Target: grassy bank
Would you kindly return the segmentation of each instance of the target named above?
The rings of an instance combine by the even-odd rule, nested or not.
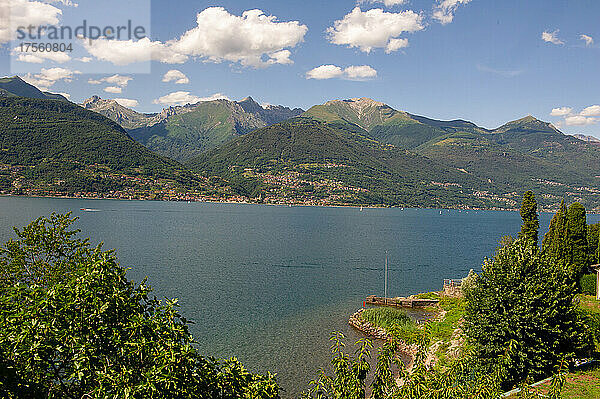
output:
[[[437,360],[436,364],[442,366],[448,363],[450,357],[455,357],[464,343],[460,329],[461,321],[465,313],[465,304],[462,298],[441,297],[437,292],[416,295],[421,299],[436,299],[440,301],[437,306],[432,306],[427,310],[438,314],[421,326],[413,320],[401,309],[389,307],[378,307],[365,310],[361,314],[362,319],[409,343],[414,342],[416,338],[426,333],[432,345],[430,349]]]

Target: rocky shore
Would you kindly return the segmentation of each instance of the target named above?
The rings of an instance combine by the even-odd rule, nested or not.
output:
[[[373,338],[388,341],[392,338],[384,329],[375,326],[369,322],[362,319],[361,314],[365,309],[360,309],[349,317],[349,325],[357,329],[367,335]],[[410,359],[410,364],[412,364],[418,350],[417,345],[410,345],[400,340],[399,343],[398,351]]]

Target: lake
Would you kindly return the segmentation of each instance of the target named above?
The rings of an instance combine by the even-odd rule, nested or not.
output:
[[[80,219],[75,226],[95,243],[103,240],[106,249],[116,249],[121,265],[131,268],[128,275],[138,283],[146,276],[157,297],[179,298],[182,315],[195,322],[190,328],[203,354],[219,357],[237,356],[250,370],[258,372],[275,371],[286,397],[296,396],[329,360],[329,334],[333,331],[343,331],[351,343],[362,337],[347,325],[348,316],[358,309],[368,294],[383,295],[385,251],[389,253],[389,296],[404,296],[420,292],[441,289],[444,278],[462,278],[472,269],[480,270],[483,259],[492,255],[499,239],[506,234],[516,235],[520,228],[520,215],[514,212],[408,209],[375,209],[266,206],[237,204],[185,203],[0,197],[0,242],[13,237],[11,226],[22,226],[39,216],[70,211]],[[541,231],[546,232],[552,214],[540,214]],[[598,222],[599,215],[590,215],[589,222]],[[80,208],[98,209],[98,212],[84,212]]]

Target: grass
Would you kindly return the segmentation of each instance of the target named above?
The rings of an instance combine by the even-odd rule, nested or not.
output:
[[[596,399],[600,398],[600,366],[593,366],[593,367],[582,370],[575,371],[567,374],[564,387],[561,393],[561,397],[564,399]],[[548,390],[550,383],[545,383],[535,388],[535,392],[544,394]],[[509,399],[514,399],[518,398],[518,394],[510,395]]]
[[[408,342],[413,340],[420,331],[416,323],[404,312],[401,309],[389,307],[376,307],[365,310],[361,314],[361,318],[375,326],[379,327],[403,340]]]

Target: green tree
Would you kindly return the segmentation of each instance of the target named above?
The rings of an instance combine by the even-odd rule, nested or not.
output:
[[[567,208],[563,199],[560,207],[557,213],[553,217],[550,223],[549,230],[544,237],[542,244],[542,250],[549,255],[560,261],[568,262],[569,256],[569,246],[567,240]]]
[[[538,237],[539,223],[537,211],[537,204],[534,193],[531,191],[527,191],[524,195],[520,212],[523,223],[519,237],[534,242],[537,247]]]
[[[599,234],[598,241],[598,248],[596,258],[597,263],[600,264],[600,236]]]
[[[574,203],[568,208],[567,215],[567,239],[569,244],[570,254],[570,273],[572,278],[577,281],[588,265],[588,253],[587,230],[586,210],[580,203]]]
[[[563,357],[571,358],[590,349],[590,338],[586,332],[584,323],[580,319],[573,302],[575,294],[574,284],[565,271],[562,263],[542,252],[530,241],[519,240],[511,244],[500,247],[492,260],[486,260],[483,269],[472,289],[466,291],[466,301],[465,332],[474,345],[477,357],[484,366],[491,364],[504,353],[509,342],[515,341],[514,353],[509,356],[507,375],[504,387],[509,388],[529,378],[536,379],[547,376],[554,371]]]
[[[473,367],[477,362],[471,350],[444,368],[427,368],[425,361],[430,340],[423,335],[416,340],[417,352],[410,372],[396,354],[400,343],[395,337],[378,349],[376,366],[369,386],[372,399],[497,399],[502,392],[502,382],[506,376],[507,366],[514,343],[510,344],[502,355],[495,359],[488,372],[481,372]],[[310,389],[302,394],[302,399],[364,399],[367,385],[367,376],[370,370],[369,353],[372,343],[367,340],[359,340],[355,358],[351,357],[343,351],[342,333],[334,333],[332,339],[333,343],[332,374],[321,371],[318,378],[310,384]],[[529,390],[526,385],[522,385],[523,391],[518,397],[525,399],[543,398],[559,399],[565,378],[559,376],[553,379],[550,390],[543,397]],[[394,372],[394,367],[400,371],[397,377]],[[402,384],[398,384],[395,377],[402,380]]]
[[[207,359],[200,355],[188,330],[188,321],[177,312],[176,300],[163,302],[149,296],[152,289],[144,282],[137,286],[127,279],[126,270],[117,263],[114,254],[89,245],[88,241],[76,238],[77,232],[68,229],[75,220],[66,215],[52,215],[50,219],[40,218],[17,233],[17,240],[10,240],[0,251],[0,397],[17,398],[127,398],[277,398],[279,389],[272,375],[265,377],[249,373],[236,359],[223,360]]]

